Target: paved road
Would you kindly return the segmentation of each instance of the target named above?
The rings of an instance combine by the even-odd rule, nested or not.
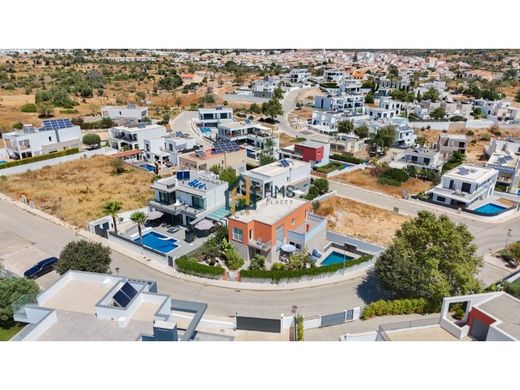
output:
[[[378,297],[377,293],[372,290],[371,284],[363,283],[363,279],[359,278],[330,285],[300,290],[274,291],[257,291],[237,290],[207,286],[174,278],[133,260],[117,252],[113,252],[112,259],[112,268],[119,267],[121,275],[138,278],[157,280],[160,291],[178,299],[184,299],[200,301],[208,303],[208,314],[221,317],[233,316],[237,312],[244,314],[276,317],[283,313],[289,316],[294,305],[304,315],[326,314],[361,305],[367,300],[372,300]],[[0,213],[2,224],[2,230],[14,236],[22,237],[40,250],[52,256],[57,256],[66,243],[76,238],[74,231],[47,221],[17,208],[0,199]],[[0,239],[0,246],[4,244],[4,240]]]
[[[173,132],[179,131],[193,135],[197,140],[198,144],[202,144],[206,147],[211,147],[212,145],[206,138],[201,137],[199,133],[193,130],[192,125],[192,120],[198,117],[198,113],[195,111],[184,111],[176,117],[170,120],[170,125]]]

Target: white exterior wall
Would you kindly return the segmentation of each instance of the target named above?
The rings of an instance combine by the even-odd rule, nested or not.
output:
[[[101,109],[102,117],[108,117],[114,120],[121,119],[125,119],[142,120],[148,116],[148,108],[144,107],[129,108],[124,106],[118,107],[106,106]]]

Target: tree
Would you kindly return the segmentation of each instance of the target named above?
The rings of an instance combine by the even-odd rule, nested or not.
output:
[[[83,144],[84,144],[91,147],[91,148],[98,147],[101,143],[101,139],[99,135],[94,133],[88,133],[90,134],[85,134],[82,139]]]
[[[268,138],[265,143],[263,150],[258,154],[259,160],[259,162],[261,166],[266,165],[273,162],[277,160],[274,155],[274,141],[270,138]]]
[[[283,115],[283,109],[282,105],[278,99],[274,98],[262,104],[262,112],[263,114],[268,116],[274,120],[276,116],[281,115]]]
[[[0,327],[9,327],[13,321],[13,311],[12,304],[25,295],[35,295],[39,293],[39,288],[37,284],[34,280],[14,277],[0,280]]]
[[[115,158],[111,160],[110,163],[113,168],[113,172],[114,174],[119,175],[125,172],[124,164],[122,160],[118,158]]]
[[[144,212],[140,211],[136,211],[131,214],[130,218],[133,222],[137,223],[139,238],[140,236],[140,242],[142,246],[143,244],[142,229],[142,224],[143,226],[146,221],[146,215]]]
[[[102,210],[105,215],[109,215],[111,216],[113,221],[114,229],[116,235],[118,234],[117,229],[117,223],[116,218],[118,213],[121,211],[122,207],[122,202],[118,201],[111,200],[106,202],[103,206]]]
[[[106,273],[110,271],[111,255],[111,250],[109,246],[104,246],[100,243],[91,242],[86,240],[82,240],[78,241],[71,241],[65,246],[60,254],[59,259],[56,265],[56,270],[61,276],[69,270],[75,270],[102,273]]]
[[[273,97],[279,100],[281,100],[283,97],[283,92],[281,88],[279,87],[278,87],[274,89],[273,93]]]
[[[387,148],[394,144],[396,140],[396,134],[394,126],[385,126],[380,129],[377,133],[374,138],[374,142],[380,145],[384,148]]]
[[[313,185],[314,186],[317,188],[320,194],[324,194],[328,192],[329,188],[329,184],[327,180],[327,179],[320,178],[314,180]]]
[[[230,185],[235,182],[235,181],[237,177],[235,169],[231,167],[227,167],[229,168],[221,169],[219,175],[219,179],[225,181]]]
[[[365,97],[365,103],[370,104],[374,103],[374,94],[372,92],[368,92]]]
[[[437,216],[430,212],[421,211],[415,219],[405,222],[396,234],[392,243],[376,262],[375,269],[381,287],[397,298],[424,298],[434,303],[440,303],[443,297],[476,293],[480,291],[480,284],[476,277],[483,260],[476,253],[476,247],[472,242],[473,238],[466,225],[453,223],[446,215]]]
[[[422,97],[425,100],[429,100],[433,102],[435,102],[440,99],[440,94],[438,90],[436,88],[432,87],[427,90]]]
[[[251,260],[249,267],[249,270],[261,270],[265,269],[265,256],[258,254],[256,254]]]
[[[362,125],[354,129],[354,134],[360,138],[360,139],[364,139],[368,137],[369,135],[369,130],[367,125],[365,124]]]
[[[338,121],[337,126],[338,132],[343,133],[351,133],[354,129],[354,125],[352,121],[348,120],[343,120],[339,122]]]
[[[441,107],[437,107],[430,113],[430,117],[433,119],[437,120],[444,119],[446,115],[446,111]]]
[[[515,100],[516,102],[520,102],[520,89],[515,96]]]
[[[158,81],[158,88],[161,89],[168,90],[172,90],[182,85],[182,78],[178,75],[174,74],[176,75],[168,76],[167,76]]]
[[[484,117],[484,113],[482,112],[481,108],[477,107],[472,111],[471,115],[475,118],[473,119],[479,119],[483,117]]]
[[[37,104],[37,108],[39,116],[42,117],[50,117],[54,115],[54,107],[51,103],[47,102],[41,102]]]

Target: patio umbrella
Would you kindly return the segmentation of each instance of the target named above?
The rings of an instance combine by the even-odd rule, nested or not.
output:
[[[208,230],[212,228],[213,226],[213,222],[207,219],[203,219],[194,226],[195,229],[200,230]]]
[[[147,220],[155,220],[161,218],[163,215],[163,213],[156,210],[152,210],[154,211],[150,211],[147,215]]]
[[[290,244],[285,244],[281,246],[282,251],[286,252],[287,253],[291,253],[295,251],[296,251],[297,248],[294,245]]]

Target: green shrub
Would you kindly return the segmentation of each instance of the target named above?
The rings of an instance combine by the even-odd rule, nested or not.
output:
[[[296,340],[299,341],[304,341],[304,318],[302,315],[298,315],[297,317],[296,315]]]
[[[468,130],[466,133],[467,136],[472,136],[474,135],[474,131],[472,130]]]
[[[520,279],[518,279],[513,282],[509,283],[510,282],[505,282],[504,285],[504,290],[515,297],[520,299]]]
[[[223,267],[217,266],[209,266],[198,262],[195,258],[183,256],[176,260],[176,266],[178,271],[188,274],[205,277],[209,277],[218,278],[222,277],[225,271]]]
[[[27,164],[35,162],[40,161],[66,156],[79,153],[79,148],[68,149],[63,151],[41,155],[23,159],[10,161],[4,164],[0,165],[0,169],[3,169],[16,166]]]
[[[298,279],[305,276],[313,276],[330,273],[334,273],[344,268],[342,263],[333,264],[325,266],[308,268],[295,270],[285,270],[283,263],[273,263],[272,269],[268,271],[260,270],[242,270],[240,274],[242,278],[265,279],[269,279],[274,282],[278,283],[280,280],[291,279]],[[345,269],[368,261],[372,259],[372,255],[366,255],[359,258],[350,260],[345,263]]]
[[[366,320],[375,316],[392,315],[417,314],[432,313],[437,311],[440,309],[439,304],[433,304],[422,297],[418,299],[409,299],[387,300],[379,300],[371,303],[364,308],[360,319]]]
[[[32,103],[26,103],[21,107],[21,111],[25,113],[35,113],[37,112],[37,108],[36,104]]]

